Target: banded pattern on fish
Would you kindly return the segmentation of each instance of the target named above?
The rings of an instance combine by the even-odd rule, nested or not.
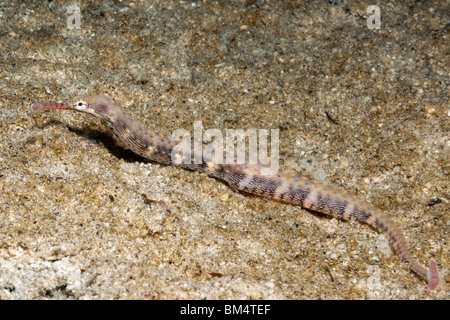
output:
[[[219,164],[207,159],[198,164],[193,161],[187,163],[181,162],[179,166],[191,170],[203,172],[226,182],[234,189],[290,204],[297,205],[344,220],[355,220],[369,225],[385,235],[389,242],[401,258],[408,263],[413,271],[428,281],[429,290],[435,290],[440,281],[438,269],[435,261],[431,258],[428,270],[420,265],[411,253],[400,227],[385,213],[368,202],[335,187],[324,184],[317,181],[279,171],[271,176],[263,175],[265,167],[259,164],[251,164],[247,161],[242,164],[235,158],[233,164]],[[55,104],[35,103],[35,109],[68,109],[90,114],[105,121],[125,147],[147,159],[173,166],[172,151],[179,141],[173,141],[167,136],[144,128],[129,116],[122,108],[105,97],[99,96],[82,96],[74,98],[70,104],[53,103]],[[191,148],[191,155],[195,152]]]

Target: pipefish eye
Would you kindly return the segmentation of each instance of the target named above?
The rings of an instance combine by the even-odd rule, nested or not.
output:
[[[87,107],[87,103],[84,101],[77,101],[79,102],[75,103],[74,108],[78,110],[85,110]]]

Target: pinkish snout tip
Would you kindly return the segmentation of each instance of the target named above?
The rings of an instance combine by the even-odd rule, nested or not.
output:
[[[34,102],[34,109],[69,109],[69,106],[63,103],[48,103]]]

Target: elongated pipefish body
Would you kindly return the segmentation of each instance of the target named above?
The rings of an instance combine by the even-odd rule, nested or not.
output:
[[[226,182],[234,189],[290,204],[297,205],[341,219],[346,220],[354,219],[362,223],[366,223],[385,235],[389,242],[401,259],[409,263],[411,269],[421,277],[427,280],[429,289],[434,291],[440,282],[438,269],[435,261],[431,258],[428,270],[420,264],[413,256],[399,225],[379,209],[366,201],[339,189],[313,180],[279,171],[272,175],[266,175],[265,166],[258,164],[251,164],[247,161],[242,164],[235,159],[231,164],[220,164],[205,158],[199,163],[184,161],[176,165],[172,160],[172,151],[179,141],[173,141],[167,136],[146,129],[134,120],[119,106],[104,96],[80,96],[74,98],[69,104],[61,103],[43,103],[35,102],[34,109],[67,109],[89,114],[101,119],[110,127],[115,135],[122,143],[126,147],[145,158],[156,162],[178,166],[191,170],[203,172]]]

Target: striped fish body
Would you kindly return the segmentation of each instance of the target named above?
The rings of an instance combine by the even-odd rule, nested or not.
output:
[[[258,164],[250,164],[244,160],[243,164],[235,158],[233,164],[223,164],[215,163],[210,159],[204,159],[199,163],[195,162],[193,144],[189,156],[181,155],[183,161],[177,165],[190,170],[199,171],[227,182],[234,189],[275,200],[300,206],[344,220],[355,220],[368,224],[385,235],[392,246],[402,259],[410,264],[411,269],[423,278],[427,279],[430,290],[434,290],[439,285],[439,275],[436,263],[432,258],[428,270],[420,265],[412,255],[400,227],[386,214],[366,201],[350,194],[335,187],[302,177],[285,173],[280,171],[270,177],[264,174],[266,167]],[[104,120],[125,147],[150,160],[170,165],[174,165],[172,152],[179,141],[173,141],[167,136],[146,129],[134,120],[120,107],[107,98],[99,96],[75,97],[70,105],[34,103],[36,109],[69,109],[90,114]],[[226,151],[223,158],[227,157]]]

